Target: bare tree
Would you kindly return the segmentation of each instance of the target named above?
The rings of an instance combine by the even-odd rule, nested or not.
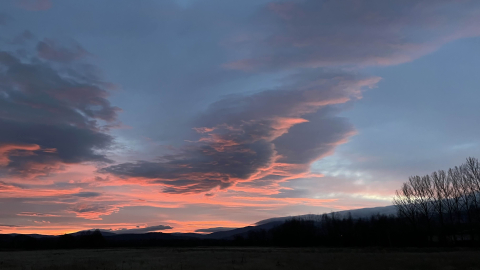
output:
[[[433,184],[433,188],[430,192],[433,194],[432,199],[433,208],[439,222],[440,228],[440,234],[442,235],[442,239],[444,238],[446,233],[445,230],[445,214],[447,213],[447,209],[449,209],[448,203],[449,197],[449,190],[447,178],[445,171],[441,170],[440,171],[432,173],[431,177]]]
[[[468,184],[468,192],[470,196],[471,200],[471,204],[470,208],[472,212],[472,215],[476,222],[480,221],[478,215],[480,204],[480,167],[479,162],[477,159],[470,157],[464,165],[465,169],[465,180]]]
[[[480,164],[477,158],[468,158],[466,162],[460,166],[449,169],[448,172],[441,170],[434,172],[430,175],[409,177],[408,181],[402,185],[401,189],[397,190],[393,202],[397,208],[399,216],[405,218],[411,222],[415,229],[419,224],[426,227],[430,242],[432,238],[431,232],[434,228],[438,229],[444,241],[446,235],[451,234],[456,242],[456,234],[460,234],[462,238],[466,227],[470,233],[470,239],[475,241],[475,234],[480,224]]]
[[[399,216],[405,218],[413,225],[414,229],[416,229],[418,216],[417,210],[416,201],[413,189],[409,183],[404,183],[401,189],[396,191],[396,195],[393,202],[397,209]]]

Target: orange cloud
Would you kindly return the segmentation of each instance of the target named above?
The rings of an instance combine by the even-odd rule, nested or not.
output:
[[[34,155],[33,151],[37,151],[41,149],[39,145],[35,144],[20,145],[18,144],[13,144],[9,145],[0,145],[0,166],[7,166],[10,162],[9,155]],[[52,151],[49,148],[48,151]],[[18,152],[18,151],[22,151],[23,152]]]

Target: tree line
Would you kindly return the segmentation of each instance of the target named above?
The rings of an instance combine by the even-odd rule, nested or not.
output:
[[[480,167],[478,159],[469,157],[464,164],[451,168],[446,171],[440,170],[429,175],[410,177],[397,192],[393,202],[398,210],[398,216],[407,220],[412,229],[427,236],[429,242],[441,242],[478,241],[480,230]]]

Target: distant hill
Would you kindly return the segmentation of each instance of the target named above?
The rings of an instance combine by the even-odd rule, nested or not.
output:
[[[230,240],[234,238],[235,236],[240,235],[245,235],[249,233],[247,232],[253,231],[264,230],[268,230],[283,223],[285,221],[273,221],[263,224],[253,226],[249,226],[241,228],[234,229],[226,231],[215,232],[210,234],[205,235],[204,238],[213,239],[223,239]]]
[[[86,234],[94,232],[97,229],[93,229],[91,230],[87,230],[79,231],[74,233],[70,233],[70,235],[77,236],[84,234]],[[104,237],[107,236],[117,235],[117,234],[107,230],[98,229],[100,232]]]
[[[219,231],[208,234],[190,233],[164,233],[160,232],[138,233],[115,233],[115,231],[103,230],[99,230],[106,239],[116,241],[134,241],[157,240],[193,239],[204,239],[231,240],[238,236],[246,236],[250,231],[269,230],[291,219],[296,218],[307,220],[319,221],[322,215],[310,215],[289,216],[285,217],[279,217],[262,220],[250,226],[245,227]],[[346,217],[350,214],[354,219],[365,218],[378,214],[383,215],[396,215],[395,205],[382,207],[368,208],[334,212],[334,214],[341,218]],[[33,234],[24,235],[16,234],[10,234],[8,235],[0,235],[0,238],[11,237],[31,237],[37,239],[57,237],[56,236]],[[95,229],[71,233],[72,236],[78,236],[90,233],[92,233]]]
[[[145,240],[171,240],[178,239],[195,238],[190,236],[167,233],[155,232],[151,232],[153,233],[137,234],[115,234],[107,236],[106,239],[110,240],[123,241],[131,241],[136,240],[134,241]]]
[[[396,210],[395,206],[391,205],[391,206],[380,207],[368,208],[364,208],[358,209],[332,212],[340,218],[347,217],[350,213],[353,219],[366,218],[370,217],[374,215],[396,215]],[[256,223],[257,226],[274,222],[282,221],[283,222],[290,219],[295,218],[303,219],[308,220],[319,220],[323,214],[316,215],[314,214],[303,215],[282,217],[273,218],[262,220]]]
[[[27,236],[38,239],[43,238],[48,238],[57,237],[55,236],[49,235],[33,234],[21,234],[11,233],[13,234],[8,234],[8,235],[13,237],[18,236]]]
[[[309,215],[290,216],[273,218],[262,220],[258,222],[251,226],[229,230],[216,232],[204,235],[198,235],[197,237],[209,239],[232,239],[236,236],[245,235],[252,231],[264,230],[268,230],[281,224],[287,220],[295,218],[318,221],[322,215],[315,215],[307,214]],[[350,213],[353,219],[366,218],[379,214],[382,215],[396,215],[396,207],[392,205],[390,206],[358,209],[334,212],[339,218],[347,217]]]

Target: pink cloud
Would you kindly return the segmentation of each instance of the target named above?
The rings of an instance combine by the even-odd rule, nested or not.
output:
[[[9,155],[33,155],[32,151],[36,151],[40,150],[40,146],[35,144],[27,145],[18,145],[13,144],[9,145],[0,145],[0,166],[7,166],[10,162]]]
[[[119,208],[115,206],[112,205],[94,204],[81,203],[73,206],[68,209],[68,212],[73,213],[78,217],[91,220],[102,220],[100,216],[110,215],[113,213],[118,212]]]

